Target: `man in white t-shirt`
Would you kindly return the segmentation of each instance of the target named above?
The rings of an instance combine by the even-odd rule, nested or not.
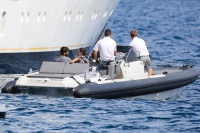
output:
[[[142,39],[137,37],[137,32],[136,30],[132,30],[130,33],[130,35],[132,39],[132,40],[129,45],[129,46],[133,46],[131,47],[133,48],[135,53],[139,59],[143,61],[145,68],[146,69],[148,70],[148,75],[151,76],[152,74],[152,68],[150,56],[148,49],[147,49],[145,41]]]
[[[110,29],[105,30],[105,34],[104,32],[105,37],[97,42],[93,49],[93,52],[94,58],[96,61],[97,63],[98,61],[98,56],[97,54],[99,51],[100,57],[99,63],[102,64],[109,64],[109,63],[114,61],[115,60],[116,52],[117,54],[116,47],[116,42],[111,38],[112,32]]]

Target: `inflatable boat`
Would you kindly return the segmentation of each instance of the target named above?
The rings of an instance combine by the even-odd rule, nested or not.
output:
[[[116,58],[116,62],[106,65],[101,65],[97,63],[92,61],[88,64],[82,64],[78,63],[70,64],[62,62],[43,62],[39,71],[30,71],[28,74],[20,76],[16,81],[12,81],[11,84],[16,84],[12,87],[3,87],[2,92],[5,93],[24,93],[40,95],[61,96],[72,96],[78,98],[100,98],[104,99],[127,98],[139,98],[153,100],[162,100],[176,97],[181,95],[183,90],[183,86],[187,85],[195,81],[198,77],[199,73],[196,69],[191,66],[187,65],[179,66],[174,66],[166,65],[162,67],[153,68],[153,72],[152,76],[148,76],[147,72],[144,68],[143,62],[137,59],[130,60],[129,57],[130,54],[125,54],[128,52],[118,52]]]
[[[147,74],[137,73],[139,74],[132,75],[128,72],[129,74],[124,75],[124,78],[120,78],[118,79],[101,81],[86,83],[80,85],[75,88],[73,92],[74,96],[78,98],[84,97],[99,98],[108,99],[133,97],[136,98],[140,98],[154,100],[161,100],[173,98],[178,96],[182,93],[183,89],[184,88],[179,88],[193,82],[197,79],[198,75],[198,71],[188,66],[177,67],[167,66],[166,66],[162,68],[153,69],[153,75],[151,76],[147,76]]]

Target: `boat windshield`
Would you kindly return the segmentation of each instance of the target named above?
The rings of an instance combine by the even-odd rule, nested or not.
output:
[[[138,59],[138,57],[135,52],[133,48],[131,46],[130,49],[126,52],[125,57],[126,58],[124,58],[126,62],[131,62],[139,60]]]
[[[125,60],[127,62],[132,62],[138,60],[137,56],[134,51],[134,49],[130,46],[117,46],[117,51],[116,60]]]

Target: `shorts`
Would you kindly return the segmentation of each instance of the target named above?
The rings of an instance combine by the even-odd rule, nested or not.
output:
[[[140,57],[140,60],[143,61],[145,69],[147,70],[152,69],[152,66],[150,57],[146,56],[144,57]]]
[[[116,62],[114,61],[101,61],[100,59],[99,64],[103,65],[107,65],[114,64]]]

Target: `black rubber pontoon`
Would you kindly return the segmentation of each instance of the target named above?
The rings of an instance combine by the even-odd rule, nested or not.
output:
[[[92,83],[88,83],[82,84],[75,88],[73,93],[74,97],[79,98],[86,98],[84,97],[91,98],[111,99],[120,98],[133,97],[138,96],[156,93],[163,92],[175,89],[189,84],[193,82],[198,78],[199,72],[195,69],[187,66],[181,67],[173,67],[167,66],[169,67],[159,68],[156,71],[155,69],[153,74],[166,74],[163,77],[151,78],[136,80],[131,80],[119,82],[115,82],[102,84]]]

